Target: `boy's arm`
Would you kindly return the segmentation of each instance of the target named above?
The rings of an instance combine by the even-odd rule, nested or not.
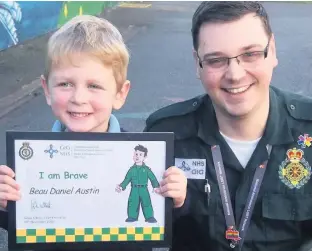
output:
[[[0,228],[3,228],[7,230],[8,228],[8,214],[7,212],[0,209]]]
[[[122,182],[121,184],[120,182],[120,188],[121,186],[122,190],[125,190],[127,186],[130,182],[132,178],[132,172],[133,168],[130,168],[127,173],[125,178]]]

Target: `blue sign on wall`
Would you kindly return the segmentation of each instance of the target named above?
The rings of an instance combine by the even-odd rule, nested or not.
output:
[[[62,1],[56,2],[47,2],[43,1],[29,2],[3,1],[0,1],[0,50],[5,49],[9,47],[17,44],[24,41],[46,33],[52,30],[56,29],[60,12],[62,8],[63,3]]]

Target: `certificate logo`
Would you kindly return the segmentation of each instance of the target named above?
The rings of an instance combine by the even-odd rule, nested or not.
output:
[[[22,143],[22,146],[19,151],[19,155],[22,159],[26,160],[30,160],[28,159],[32,158],[33,154],[33,149],[29,146],[29,142],[26,142]]]
[[[44,150],[45,153],[48,153],[50,158],[52,159],[54,156],[54,154],[58,153],[58,150],[54,149],[54,146],[51,144],[48,149]]]

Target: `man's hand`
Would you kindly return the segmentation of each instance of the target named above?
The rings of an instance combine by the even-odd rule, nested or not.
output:
[[[5,209],[6,209],[8,200],[9,201],[16,201],[20,199],[20,194],[19,189],[20,189],[18,185],[14,179],[15,174],[12,169],[4,165],[0,165],[0,208]]]
[[[186,197],[187,185],[187,179],[183,171],[180,169],[174,166],[172,166],[166,170],[163,176],[163,180],[160,183],[160,187],[155,191],[165,197],[169,197],[173,198],[175,208],[178,208],[183,206]]]

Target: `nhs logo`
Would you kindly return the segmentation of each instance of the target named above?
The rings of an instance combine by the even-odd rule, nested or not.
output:
[[[176,158],[175,161],[175,166],[179,168],[183,171],[184,171],[187,178],[190,179],[205,179],[206,175],[206,159],[188,159]]]

